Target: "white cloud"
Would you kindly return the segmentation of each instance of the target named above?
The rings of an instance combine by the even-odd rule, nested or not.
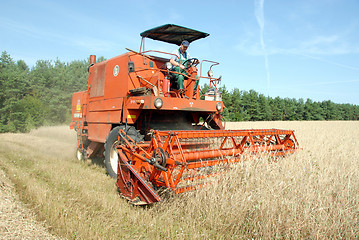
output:
[[[83,49],[86,49],[91,52],[103,52],[112,51],[117,48],[118,48],[118,45],[117,45],[113,42],[101,39],[92,38],[86,37],[82,37],[84,38],[70,39],[66,39],[67,44],[68,44],[75,47],[79,47]]]
[[[303,53],[315,55],[337,55],[350,53],[352,50],[348,48],[346,43],[342,39],[339,35],[330,35],[328,36],[315,36],[310,39],[307,40],[300,43],[297,49],[299,53],[299,51]]]
[[[262,50],[264,54],[265,62],[265,67],[267,75],[267,87],[269,91],[270,85],[270,71],[269,66],[268,55],[266,47],[264,40],[264,35],[263,37],[264,31],[265,20],[264,15],[264,0],[256,0],[255,3],[255,14],[260,30],[260,41]]]
[[[70,35],[66,33],[47,29],[43,29],[39,27],[29,24],[19,23],[14,21],[6,20],[2,20],[2,26],[7,28],[22,35],[36,39],[44,43],[46,42],[50,43],[55,42],[55,46],[65,45],[67,46],[71,46],[76,48],[85,49],[89,51],[96,51],[100,52],[109,51],[116,49],[118,49],[118,45],[113,41],[109,41],[105,39],[98,38],[89,36],[74,36],[74,34]]]
[[[268,55],[285,54],[296,54],[303,55],[324,56],[334,55],[353,54],[359,54],[359,47],[353,47],[348,44],[340,35],[329,35],[327,36],[316,36],[303,40],[294,40],[291,42],[284,44],[281,42],[271,41],[270,44],[266,44],[265,49]],[[251,36],[241,40],[234,48],[239,51],[249,55],[255,56],[264,55],[263,45],[259,44],[253,36]]]

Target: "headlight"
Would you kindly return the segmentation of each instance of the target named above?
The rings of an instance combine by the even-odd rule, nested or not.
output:
[[[173,69],[172,68],[172,64],[169,62],[166,63],[166,68],[169,70]]]
[[[208,76],[212,78],[213,76],[213,71],[211,70],[208,71]]]
[[[163,106],[163,102],[161,98],[156,98],[154,101],[154,106],[158,109],[162,107]]]
[[[216,107],[217,110],[220,111],[222,110],[222,104],[219,102],[217,102]]]

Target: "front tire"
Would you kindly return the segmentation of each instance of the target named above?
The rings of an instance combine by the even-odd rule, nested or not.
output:
[[[119,131],[120,129],[124,130],[127,135],[135,141],[137,142],[140,140],[138,134],[137,130],[132,126],[127,126],[127,128],[124,126],[120,126],[113,128],[110,132],[106,140],[105,145],[105,164],[108,175],[116,180],[117,176],[118,164],[119,158],[117,150],[117,145],[120,144],[119,139],[118,141]]]

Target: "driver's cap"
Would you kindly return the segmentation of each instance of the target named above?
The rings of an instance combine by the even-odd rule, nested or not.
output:
[[[190,43],[186,40],[183,40],[181,44],[182,45],[186,47],[188,47]]]

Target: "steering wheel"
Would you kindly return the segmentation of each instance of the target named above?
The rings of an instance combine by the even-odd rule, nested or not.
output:
[[[186,63],[190,61],[195,61],[198,63],[194,64],[191,64],[196,67],[199,63],[199,60],[196,58],[191,58],[186,60],[181,64],[185,66]]]

